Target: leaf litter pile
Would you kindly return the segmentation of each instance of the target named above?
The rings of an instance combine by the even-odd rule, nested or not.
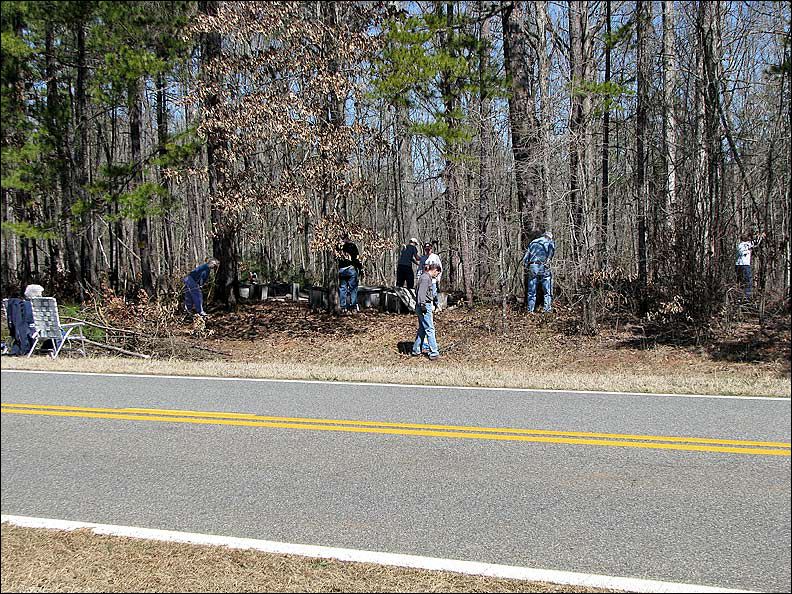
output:
[[[746,363],[782,372],[789,371],[789,315],[779,316],[760,327],[755,320],[748,319],[731,325],[708,340],[699,343],[683,338],[647,335],[645,327],[630,318],[608,320],[594,337],[577,332],[575,313],[559,306],[551,315],[527,314],[520,308],[510,307],[504,312],[498,307],[480,306],[471,309],[460,307],[446,309],[435,316],[438,343],[444,360],[457,365],[501,365],[508,367],[564,368],[568,371],[593,372],[604,368],[635,369],[636,365],[650,371],[667,371],[670,365],[721,365],[725,363]],[[184,324],[177,332],[238,361],[311,361],[332,363],[398,365],[406,361],[404,351],[415,338],[417,322],[415,315],[385,313],[375,310],[365,310],[345,316],[336,316],[324,311],[313,311],[305,304],[286,301],[269,301],[242,306],[235,312],[214,312],[205,320],[205,326],[197,331],[191,324]]]

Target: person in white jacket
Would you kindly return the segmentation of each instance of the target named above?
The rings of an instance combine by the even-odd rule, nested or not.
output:
[[[743,233],[741,239],[736,248],[736,271],[737,279],[744,291],[744,295],[747,300],[751,298],[753,285],[751,264],[752,254],[753,250],[760,245],[766,234],[762,233],[753,241],[750,233]]]
[[[417,271],[416,285],[420,277],[430,264],[436,264],[442,271],[442,265],[439,255],[433,252],[433,243],[428,242],[423,245],[423,253],[419,260]],[[436,277],[433,277],[432,284],[433,298],[436,299],[438,292],[438,284],[443,272],[439,272]]]

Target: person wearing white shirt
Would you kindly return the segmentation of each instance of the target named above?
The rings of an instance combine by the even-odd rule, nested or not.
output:
[[[442,265],[439,255],[433,252],[433,244],[428,242],[423,245],[424,252],[419,261],[417,271],[417,279],[420,279],[421,274],[426,270],[429,264],[435,264],[442,269]],[[436,277],[433,277],[432,284],[433,298],[437,297],[439,281],[443,272],[439,272]]]
[[[751,264],[752,253],[754,249],[760,245],[766,234],[762,233],[756,240],[752,240],[750,233],[742,233],[741,240],[737,245],[736,252],[736,272],[738,281],[744,290],[745,299],[750,299],[752,292],[753,285]]]

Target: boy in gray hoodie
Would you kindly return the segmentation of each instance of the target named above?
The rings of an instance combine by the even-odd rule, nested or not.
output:
[[[432,287],[432,282],[442,271],[440,264],[428,264],[427,270],[420,277],[418,283],[416,305],[416,313],[418,317],[418,326],[417,335],[412,350],[412,356],[419,356],[421,352],[421,346],[425,339],[429,346],[429,360],[435,360],[439,358],[439,352],[437,344],[433,319],[434,297]]]

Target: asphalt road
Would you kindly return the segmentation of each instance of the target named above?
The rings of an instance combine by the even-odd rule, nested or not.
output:
[[[438,557],[764,591],[790,591],[790,400],[693,397],[653,395],[545,392],[321,383],[2,372],[2,513]],[[448,426],[557,431],[567,436],[461,429],[447,430]],[[730,441],[737,444],[689,443],[692,438]],[[339,425],[331,420],[367,421],[378,425]],[[13,404],[72,407],[65,409],[17,407]],[[381,423],[437,425],[433,428],[393,426]],[[751,446],[748,442],[780,442],[786,446]],[[658,443],[684,449],[649,449]],[[286,419],[323,419],[315,424]],[[204,414],[211,411],[225,413],[222,419]],[[157,413],[116,409],[157,409]],[[612,435],[593,438],[585,432]]]

